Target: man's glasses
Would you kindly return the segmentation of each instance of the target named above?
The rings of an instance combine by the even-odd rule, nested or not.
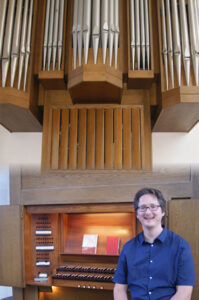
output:
[[[148,208],[149,209],[151,210],[149,211],[157,211],[160,206],[161,205],[153,205],[153,204],[149,206],[142,206],[138,207],[138,210],[141,212],[146,212]]]

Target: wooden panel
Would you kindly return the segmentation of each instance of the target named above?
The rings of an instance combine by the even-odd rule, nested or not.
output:
[[[114,111],[114,168],[117,169],[121,169],[122,167],[122,109],[120,108],[116,108]]]
[[[13,293],[13,300],[24,300],[23,295],[23,288],[14,288],[12,289]]]
[[[103,169],[104,167],[104,110],[103,108],[101,109],[97,109],[96,112],[96,168],[99,169]]]
[[[52,152],[51,161],[51,168],[54,169],[58,169],[59,165],[59,142],[60,124],[60,109],[53,109],[52,114],[52,137],[51,154]]]
[[[78,152],[78,169],[85,169],[86,167],[86,113],[87,113],[86,109],[80,109],[79,112],[79,120],[78,127],[79,125],[78,136],[79,143]]]
[[[131,108],[123,108],[123,168],[126,169],[130,169],[131,167],[131,129]]]
[[[21,170],[18,166],[18,169],[15,165],[15,167],[10,169],[10,176],[9,180],[10,188],[10,204],[13,205],[20,205],[21,199]]]
[[[1,248],[0,263],[1,266],[0,271],[0,285],[19,287],[24,287],[24,272],[23,249],[23,211],[21,207],[17,206],[1,206],[0,213],[0,250]]]
[[[140,137],[141,129],[140,111],[140,107],[136,107],[132,109],[132,168],[136,170],[139,170],[141,167],[141,135]]]
[[[27,286],[24,290],[24,296],[23,300],[37,300],[39,299],[38,288],[38,287],[31,286]]]
[[[145,105],[144,105],[142,110],[141,111],[141,141],[142,149],[141,147],[142,161],[142,168],[146,170],[151,170],[152,164],[152,147],[151,128],[150,109],[150,98],[149,91],[148,89],[145,93]]]
[[[77,119],[78,113],[77,109],[71,109],[70,112],[70,130],[69,147],[69,168],[72,169],[76,169],[77,165]]]
[[[39,214],[47,213],[45,214],[54,213],[60,213],[60,212],[68,214],[79,213],[112,213],[117,212],[115,213],[122,212],[133,212],[134,210],[132,203],[116,203],[118,204],[112,203],[108,204],[110,203],[97,204],[93,203],[94,204],[82,204],[72,205],[68,204],[64,205],[51,205],[45,206],[47,205],[33,206],[28,206],[26,211],[30,214]]]
[[[149,92],[145,92],[145,105],[138,106],[134,105],[124,105],[120,106],[106,105],[77,105],[73,109],[70,105],[68,108],[50,109],[50,106],[45,106],[46,118],[50,126],[44,125],[43,142],[46,141],[47,145],[43,151],[49,151],[46,156],[42,154],[45,165],[43,169],[120,169],[151,169],[151,140],[150,117],[150,101]],[[48,143],[51,143],[51,147],[49,147]],[[71,119],[69,120],[68,113]]]
[[[165,182],[170,183],[175,186],[181,183],[189,184],[192,186],[191,178],[192,180],[192,175],[189,168],[183,168],[179,170],[171,169],[166,169],[150,171],[143,171],[139,172],[131,170],[125,170],[122,172],[115,170],[110,171],[106,170],[102,171],[98,170],[82,172],[78,171],[77,172],[69,171],[61,172],[63,171],[52,171],[48,173],[42,173],[31,170],[24,169],[22,172],[22,176],[21,181],[22,190],[41,189],[54,188],[52,187],[59,188],[72,187],[101,186],[108,185],[112,186],[119,185],[134,185],[134,186],[142,184],[143,182],[148,185],[155,184],[164,185]],[[175,192],[175,197],[177,195]],[[176,193],[178,190],[176,189]]]
[[[110,108],[105,110],[105,168],[108,169],[112,169],[113,167],[113,109]]]
[[[93,289],[78,289],[62,287],[54,287],[53,289],[53,293],[40,293],[40,296],[42,296],[41,300],[52,300],[69,299],[73,300],[74,299],[88,300],[89,299],[102,300],[100,299],[112,300],[113,298],[113,294],[112,290],[110,291],[106,290],[102,290],[98,289],[97,291]]]
[[[43,170],[50,169],[51,155],[51,145],[52,127],[52,108],[48,105],[47,104],[44,108],[44,120],[42,140],[42,162],[41,162]]]
[[[100,185],[95,185],[93,186],[89,185],[89,181],[87,181],[87,186],[83,187],[78,186],[64,187],[59,187],[38,189],[22,190],[22,203],[27,205],[36,204],[51,204],[55,203],[59,204],[86,203],[105,203],[131,202],[136,192],[140,189],[144,187],[153,185],[154,188],[162,189],[163,193],[167,199],[174,195],[177,197],[186,197],[191,195],[191,182],[179,182],[175,184],[170,184],[169,181],[161,183],[158,181],[154,182],[152,179],[148,178],[145,182],[144,179],[138,184],[132,184],[133,177],[131,177],[131,182],[129,179],[129,184],[121,184],[120,182],[112,185],[108,183],[112,176],[114,177],[114,174],[109,174],[109,178],[106,176],[107,182],[104,183],[103,187]],[[101,175],[98,174],[98,179],[104,176],[103,172]],[[92,173],[86,179],[92,178]],[[149,173],[147,177],[150,177]]]
[[[63,169],[67,169],[68,165],[68,143],[69,125],[69,112],[67,109],[63,109],[62,112],[61,130],[61,138],[60,155],[60,168]]]
[[[67,234],[64,239],[64,253],[71,254],[82,254],[82,241],[84,233],[94,234],[98,234],[97,254],[102,255],[106,255],[106,242],[107,236],[120,236],[120,251],[125,243],[129,240],[136,235],[136,231],[135,220],[136,220],[135,213],[131,212],[132,213],[109,213],[69,214],[68,217],[68,227]]]
[[[87,138],[87,154],[86,152],[87,158],[87,169],[94,169],[95,167],[95,109],[88,109],[88,121]]]
[[[198,300],[199,290],[199,285],[198,281],[199,273],[199,241],[198,237],[199,229],[199,200],[194,200],[191,199],[187,200],[171,200],[169,203],[169,229],[175,232],[180,235],[190,243],[192,249],[192,253],[194,258],[196,279],[196,285],[193,293],[192,300]]]

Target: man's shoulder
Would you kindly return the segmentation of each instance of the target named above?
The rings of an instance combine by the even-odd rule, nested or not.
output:
[[[177,243],[181,245],[187,245],[185,246],[189,245],[188,241],[186,241],[183,237],[176,233],[167,229],[167,236],[170,241],[173,242]]]

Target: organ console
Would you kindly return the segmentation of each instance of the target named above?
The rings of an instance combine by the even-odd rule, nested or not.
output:
[[[31,285],[43,286],[72,287],[87,289],[113,290],[113,285],[112,281],[119,254],[107,254],[107,236],[117,236],[120,241],[119,249],[121,250],[124,243],[135,235],[137,231],[135,216],[132,205],[124,203],[122,212],[115,206],[104,204],[104,208],[99,207],[101,212],[81,213],[78,212],[78,205],[74,205],[67,214],[67,205],[59,207],[59,205],[54,206],[42,207],[27,206],[25,210],[25,224],[26,230],[24,239],[25,245],[25,254],[26,262],[25,266],[26,272],[26,284]],[[98,240],[96,253],[92,254],[82,252],[82,242],[84,234],[98,234]],[[84,211],[88,205],[84,204]],[[103,212],[104,209],[111,212]]]

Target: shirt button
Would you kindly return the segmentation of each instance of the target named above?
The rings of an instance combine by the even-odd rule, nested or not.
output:
[[[151,280],[152,278],[150,275],[149,279]]]
[[[155,246],[153,245],[155,244],[151,244],[151,247]]]
[[[152,261],[154,260],[150,260],[150,263],[154,262]]]
[[[149,291],[149,295],[153,294],[151,293],[153,292]]]

